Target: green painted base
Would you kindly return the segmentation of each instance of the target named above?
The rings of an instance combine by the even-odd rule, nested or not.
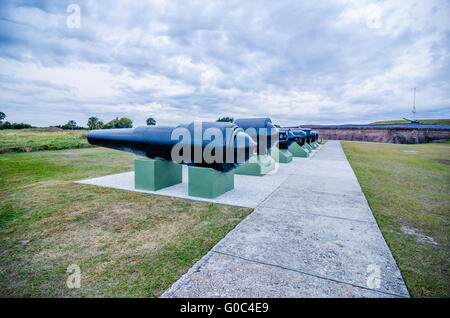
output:
[[[318,149],[319,147],[320,146],[318,142],[314,142],[314,144],[315,144]]]
[[[247,175],[258,176],[262,176],[266,174],[275,169],[275,160],[271,157],[267,155],[257,155],[259,156],[254,156],[250,158],[248,162],[242,165],[234,170],[235,174]]]
[[[182,182],[182,166],[174,162],[162,160],[146,159],[135,159],[135,189],[154,191],[174,185]]]
[[[292,154],[286,149],[280,150],[279,148],[275,147],[274,146],[271,150],[270,155],[276,162],[283,163],[288,163],[292,161]]]
[[[294,143],[290,145],[288,150],[292,153],[293,157],[298,157],[305,158],[309,157],[309,152],[307,151],[296,143]]]
[[[313,149],[312,148],[310,145],[311,144],[306,143],[302,146],[304,147],[310,152],[312,152]]]
[[[314,142],[313,141],[310,145],[314,151],[315,150],[318,148],[318,145]]]
[[[211,168],[204,168],[192,166],[188,166],[188,194],[191,196],[206,198],[215,198],[228,191],[234,189],[234,173],[233,171],[225,173],[217,171]]]

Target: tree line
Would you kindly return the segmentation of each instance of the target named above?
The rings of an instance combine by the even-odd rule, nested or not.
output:
[[[104,124],[102,120],[97,117],[93,116],[88,119],[87,123],[87,127],[78,126],[75,120],[69,120],[66,124],[53,126],[65,130],[83,130],[90,129],[88,130],[97,129],[133,128],[133,121],[126,117],[118,118],[118,117]],[[3,123],[3,120],[7,117],[4,112],[0,112],[0,129],[16,129],[37,128],[29,124],[21,123],[11,123],[7,121]],[[156,125],[156,121],[153,117],[149,117],[146,121],[146,125]]]
[[[87,129],[91,130],[96,129],[108,129],[129,128],[133,128],[133,121],[126,117],[116,118],[110,121],[105,124],[97,117],[93,116],[88,119],[87,123],[87,127],[82,127],[77,125],[76,121],[70,119],[65,125],[58,125],[54,127],[60,128],[66,130],[80,130]],[[17,129],[36,128],[29,124],[19,123],[2,122],[6,117],[5,113],[0,112],[0,129]],[[218,122],[233,122],[235,118],[229,117],[222,117],[215,120]],[[156,121],[152,116],[146,119],[146,124],[150,126],[156,125]]]
[[[2,121],[6,118],[6,114],[4,112],[0,112],[0,129],[20,129],[33,128],[33,126],[29,124],[21,123],[11,123],[8,121],[4,122]]]
[[[133,127],[133,123],[131,119],[124,117],[120,118],[120,120],[117,116],[116,118],[104,124],[102,120],[101,120],[97,117],[90,117],[88,120],[87,125],[89,130],[98,129],[114,129],[127,128],[131,128]],[[149,117],[146,121],[147,126],[148,125],[156,125],[156,121],[153,117]]]

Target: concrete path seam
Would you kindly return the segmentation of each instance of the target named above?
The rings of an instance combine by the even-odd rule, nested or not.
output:
[[[365,223],[369,223],[372,224],[377,222],[375,220],[371,221],[367,220],[361,220],[349,218],[334,216],[322,214],[317,213],[305,212],[294,210],[284,208],[282,209],[289,212],[293,212],[306,215],[311,215],[325,217],[336,219],[344,220],[349,221],[353,221]],[[280,208],[276,208],[267,206],[264,206],[260,208],[262,208],[274,210],[280,210]]]

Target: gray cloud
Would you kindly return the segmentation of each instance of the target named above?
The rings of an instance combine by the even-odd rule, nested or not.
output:
[[[77,1],[81,8],[81,29],[71,29],[66,26],[68,1],[5,1],[0,4],[0,91],[2,95],[2,109],[12,121],[27,121],[35,125],[61,124],[72,118],[83,125],[89,116],[96,115],[106,121],[121,115],[130,117],[138,124],[144,124],[145,118],[151,115],[160,123],[173,124],[199,118],[213,120],[220,116],[269,116],[282,124],[367,122],[409,116],[411,105],[411,89],[416,86],[419,117],[450,117],[449,55],[450,33],[449,4],[445,1],[282,1],[157,1],[149,2],[95,1]]]

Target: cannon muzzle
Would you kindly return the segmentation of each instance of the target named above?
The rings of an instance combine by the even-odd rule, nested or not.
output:
[[[279,149],[288,149],[291,144],[295,142],[297,142],[298,138],[292,131],[290,128],[279,128],[279,132],[280,136],[279,141]]]

